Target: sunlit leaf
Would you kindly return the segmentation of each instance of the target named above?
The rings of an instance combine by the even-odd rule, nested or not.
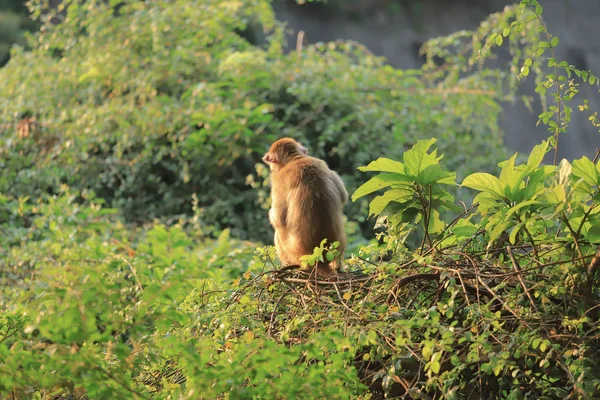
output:
[[[499,197],[503,197],[504,195],[498,178],[490,174],[486,173],[475,173],[466,177],[463,181],[461,185],[467,187],[480,191],[495,195]]]
[[[368,194],[372,193],[376,191],[393,185],[398,184],[402,185],[407,183],[410,179],[407,177],[399,174],[391,173],[386,173],[384,174],[380,174],[372,178],[359,187],[353,194],[351,198],[353,202],[354,201]]]

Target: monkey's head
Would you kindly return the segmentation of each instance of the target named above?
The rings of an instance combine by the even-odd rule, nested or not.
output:
[[[272,144],[269,151],[263,156],[262,160],[270,167],[271,171],[276,171],[286,166],[288,162],[295,158],[304,156],[308,154],[308,150],[295,140],[290,138],[282,138]]]

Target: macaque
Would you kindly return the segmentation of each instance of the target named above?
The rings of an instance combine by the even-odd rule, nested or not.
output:
[[[337,249],[340,255],[331,262],[318,262],[316,273],[321,276],[329,276],[336,273],[341,264],[346,243],[346,237],[343,224],[343,207],[349,198],[341,178],[328,167],[324,161],[308,155],[308,150],[292,138],[284,138],[273,143],[268,152],[264,155],[263,160],[271,169],[271,191],[272,203],[269,213],[269,220],[275,231],[274,240],[278,257],[284,265],[300,265],[300,256],[313,254],[314,248],[319,247],[323,239],[327,239],[327,246],[337,241],[341,243]]]

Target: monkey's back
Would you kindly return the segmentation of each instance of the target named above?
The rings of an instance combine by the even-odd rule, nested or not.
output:
[[[327,237],[329,243],[340,241],[344,246],[346,241],[343,225],[342,203],[332,172],[324,161],[309,156],[305,156],[292,161],[278,172],[277,178],[282,185],[288,188],[288,208],[285,222],[286,228],[285,236],[280,239],[287,241],[289,247],[297,248],[298,252],[305,254],[311,254],[314,248],[320,245],[321,241]]]

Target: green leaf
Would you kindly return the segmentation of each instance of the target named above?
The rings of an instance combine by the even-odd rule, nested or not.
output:
[[[496,45],[500,47],[503,43],[503,37],[499,35],[495,38]]]
[[[436,374],[438,374],[440,370],[441,366],[441,365],[439,361],[432,361],[430,364],[431,371]]]
[[[438,164],[440,158],[436,157],[436,149],[431,153],[426,153],[429,149],[438,139],[433,138],[428,140],[420,140],[409,150],[404,153],[403,156],[405,168],[405,173],[414,177],[418,176],[418,174],[426,168],[433,165]]]
[[[374,215],[379,215],[391,201],[398,202],[405,202],[411,200],[414,193],[412,190],[407,188],[408,189],[395,189],[387,191],[382,195],[378,196],[372,200],[369,206],[369,216]]]
[[[486,173],[475,173],[466,177],[463,181],[461,186],[468,187],[479,191],[484,192],[495,195],[499,197],[504,197],[500,183],[498,178],[490,174]]]
[[[511,225],[511,221],[503,221],[494,225],[492,230],[491,228],[489,241],[488,248],[493,245],[493,244],[507,228]]]
[[[444,184],[455,185],[456,173],[454,172],[449,172],[443,171],[439,164],[435,164],[428,167],[419,173],[415,180],[420,185],[424,186],[435,183]]]
[[[466,222],[460,225],[460,221],[452,228],[452,232],[458,237],[463,237],[467,238],[471,237],[477,233],[478,229],[479,228],[475,225],[470,223],[471,222]]]
[[[372,193],[376,191],[396,184],[405,185],[410,182],[410,178],[404,176],[399,174],[391,173],[383,173],[385,174],[380,174],[372,178],[368,181],[359,187],[353,194],[351,199],[354,201],[368,194]]]
[[[515,166],[515,162],[517,155],[516,153],[507,160],[498,164],[502,169],[499,177],[499,181],[500,185],[503,189],[503,193],[505,197],[509,198],[509,200],[513,200],[513,195],[523,182],[519,179],[520,171]]]
[[[592,244],[600,244],[600,224],[595,224],[587,231],[586,236],[587,240]]]
[[[428,227],[428,231],[430,234],[434,234],[439,233],[443,231],[445,227],[445,222],[440,218],[440,214],[437,210],[433,209],[431,213],[429,222]]]
[[[594,186],[599,184],[599,175],[595,165],[590,159],[585,156],[577,160],[574,160],[572,164],[572,175],[579,178],[583,179],[589,186]]]
[[[507,184],[510,188],[510,193],[506,196],[513,201],[520,201],[519,190],[528,177],[534,178],[531,172],[538,168],[544,157],[547,151],[548,145],[548,141],[544,141],[540,144],[535,146],[532,150],[528,158],[527,164],[525,167],[519,166],[520,170],[513,167],[509,168],[514,162],[516,155],[512,157],[504,167],[500,178],[501,184],[503,183]],[[539,182],[531,182],[536,180],[535,179],[531,179],[528,185],[532,185]],[[530,198],[528,195],[523,198]],[[508,182],[503,182],[505,178]]]
[[[533,148],[528,158],[527,166],[531,168],[536,168],[540,165],[544,158],[548,148],[548,141],[544,141]]]
[[[551,40],[551,45],[552,47],[556,47],[557,46],[559,42],[559,38],[557,37],[553,37]]]
[[[362,167],[358,167],[358,170],[365,172],[388,172],[400,174],[404,174],[404,165],[400,162],[386,158],[378,158],[377,160],[373,161],[366,166]]]
[[[509,238],[510,243],[515,244],[516,244],[516,237],[517,235],[523,227],[528,221],[523,221],[519,223],[511,230],[511,231]]]

